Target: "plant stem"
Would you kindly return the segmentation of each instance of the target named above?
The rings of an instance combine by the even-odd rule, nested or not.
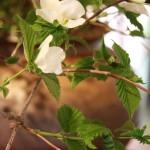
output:
[[[140,89],[149,94],[150,94],[150,90],[148,90],[143,87],[128,79],[124,77],[114,74],[110,73],[112,72],[102,71],[96,70],[82,69],[63,69],[64,72],[80,72],[92,74],[98,74],[112,77],[116,79],[120,79],[125,81],[126,82],[127,82]]]
[[[18,130],[18,127],[16,127],[14,128],[8,143],[5,149],[6,150],[10,150],[11,147],[15,137]]]
[[[35,1],[36,0],[32,0],[32,2],[34,9],[38,9],[38,7]]]
[[[40,84],[42,80],[41,77],[37,82],[33,90],[30,94],[23,109],[20,115],[22,118],[24,115],[24,114],[26,111],[29,105],[30,104],[33,97],[37,91]]]
[[[47,132],[43,132],[38,130],[35,130],[35,132],[43,136],[47,136],[54,137],[60,139],[64,138],[74,140],[79,140],[82,138],[75,136],[77,137],[73,137],[68,135],[69,136],[64,135],[51,133]]]
[[[28,70],[28,67],[26,67],[19,72],[13,76],[4,81],[3,85],[1,86],[3,86],[7,85],[10,81],[17,77],[27,70]]]
[[[34,131],[34,130],[26,127],[22,125],[23,128],[31,134],[35,136],[43,141],[54,149],[57,150],[62,150],[51,143],[46,139],[42,136]]]

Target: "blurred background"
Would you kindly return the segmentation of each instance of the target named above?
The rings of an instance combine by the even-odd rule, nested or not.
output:
[[[30,106],[26,115],[25,122],[26,125],[32,128],[54,133],[58,133],[60,129],[56,119],[56,111],[62,104],[66,103],[76,107],[85,114],[86,118],[100,120],[110,129],[114,130],[122,125],[128,118],[127,112],[125,110],[122,106],[116,94],[115,82],[114,79],[110,78],[105,82],[92,79],[82,82],[76,89],[72,90],[70,81],[64,77],[59,77],[61,85],[61,100],[58,104],[53,97],[49,93],[44,84],[41,85]],[[120,44],[129,53],[131,60],[131,64],[136,73],[141,77],[142,77],[145,83],[143,86],[150,89],[150,49],[149,45],[150,31],[150,22],[149,17],[142,15],[138,18],[144,27],[144,31],[146,38],[144,39],[140,37],[133,37],[122,34],[120,31],[126,32],[127,27],[133,29],[137,29],[132,25],[130,24],[123,14],[116,13],[118,10],[114,7],[106,11],[113,14],[108,17],[104,17],[99,20],[101,22],[108,25],[115,30],[108,32],[107,28],[91,26],[87,29],[77,32],[76,35],[80,35],[86,39],[91,47],[90,50],[79,44],[75,43],[75,45],[79,51],[76,56],[74,53],[70,53],[68,58],[65,59],[66,63],[75,64],[76,61],[85,56],[93,55],[92,49],[99,49],[102,36],[105,34],[105,41],[111,52],[112,53],[111,47],[113,43],[112,40]],[[1,0],[0,3],[0,84],[8,77],[18,72],[21,68],[15,64],[10,66],[5,64],[4,59],[9,57],[17,44],[18,38],[15,36],[18,34],[17,27],[18,26],[16,16],[19,15],[24,18],[28,17],[27,13],[34,11],[34,6],[33,1],[27,0],[18,1],[16,0]],[[12,81],[9,86],[11,92],[5,100],[1,94],[0,96],[0,109],[7,113],[12,113],[17,116],[21,111],[30,92],[33,88],[38,78],[36,76],[29,73],[25,73],[18,78]],[[48,146],[25,131],[20,129],[13,143],[12,150],[42,150],[42,149],[46,150],[50,149]],[[142,102],[134,117],[135,124],[139,127],[143,127],[146,123],[148,127],[147,132],[150,133],[150,121],[149,117],[150,111],[150,96],[141,91],[142,97]],[[0,149],[4,150],[6,146],[12,131],[9,127],[10,121],[0,116],[0,130],[1,134],[0,139]],[[144,147],[140,148],[139,145],[133,141],[123,141],[124,144],[127,144],[127,150],[145,150],[149,148]],[[66,149],[64,144],[52,138],[48,138],[53,143],[62,149]],[[21,47],[17,54],[20,58],[20,63],[24,65],[25,61],[23,55],[23,50]],[[102,145],[98,140],[94,142],[98,146],[98,150],[102,150]],[[138,148],[134,147],[138,145]]]

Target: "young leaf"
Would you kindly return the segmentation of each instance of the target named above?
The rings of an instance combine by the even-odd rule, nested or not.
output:
[[[10,57],[5,60],[7,64],[14,64],[18,62],[19,58],[20,57]]]
[[[130,20],[131,24],[136,25],[134,26],[138,27],[138,28],[142,33],[143,29],[143,26],[138,22],[137,17],[140,16],[132,12],[126,11],[125,13],[126,17]]]
[[[28,62],[30,62],[33,54],[35,43],[36,45],[36,35],[34,31],[30,25],[21,18],[19,16],[19,22],[21,31],[23,38],[23,43],[25,56]]]
[[[114,51],[116,52],[119,59],[120,59],[120,63],[125,67],[130,67],[130,60],[129,56],[126,52],[126,51],[121,48],[117,43],[114,43],[113,46]]]
[[[60,108],[58,109],[57,114],[57,118],[61,127],[64,132],[69,133],[77,133],[77,128],[81,123],[84,118],[83,114],[77,109],[68,105],[64,104],[66,105],[64,105]]]
[[[135,127],[134,123],[130,120],[126,122],[121,126],[121,127],[116,130],[117,131],[125,131],[123,132],[133,130],[135,129]]]
[[[101,137],[104,136],[111,134],[110,130],[103,126],[100,122],[96,121],[88,120],[84,120],[80,126],[79,125],[77,132],[78,130],[78,133],[84,142],[88,147],[92,149],[96,149],[95,145],[93,145],[92,141],[99,136]]]
[[[0,91],[4,92],[3,93],[4,99],[9,93],[9,89],[6,87],[0,87]]]
[[[137,129],[130,131],[128,131],[120,135],[124,136],[131,137],[138,140],[140,143],[146,144],[150,144],[150,139],[148,134],[148,136],[144,135],[145,129],[146,131],[146,126],[145,126],[141,129]]]
[[[110,134],[109,136],[105,136],[103,139],[104,150],[116,150],[115,147],[114,140],[112,136]]]
[[[52,95],[53,96],[55,97],[57,101],[59,100],[60,96],[60,86],[59,81],[56,75],[51,73],[47,74],[43,73],[40,74],[41,77],[44,81],[49,91]]]
[[[67,139],[64,138],[64,141],[67,145],[69,150],[87,150],[86,146],[85,145],[82,141],[83,140],[77,140],[69,139],[65,138]]]
[[[95,61],[94,62],[93,57],[87,56],[89,57],[86,57],[78,61],[75,66],[76,68],[81,69],[81,68],[84,69],[82,68],[89,69],[93,68],[93,65]]]
[[[141,99],[140,93],[139,92],[135,86],[131,85],[131,84],[119,79],[117,79],[116,82],[117,89],[117,93],[119,97],[122,102],[124,107],[125,107],[129,114],[129,116],[131,119],[133,115],[138,106]]]

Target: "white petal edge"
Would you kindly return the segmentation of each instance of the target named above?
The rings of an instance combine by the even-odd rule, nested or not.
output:
[[[121,7],[127,10],[128,11],[133,12],[138,14],[142,14],[149,15],[148,12],[144,6],[144,5],[134,3],[122,2],[118,5]]]
[[[47,54],[49,50],[49,43],[52,41],[53,37],[52,35],[49,35],[42,43],[39,48],[40,48],[40,51],[35,61],[35,64],[40,65],[40,66],[44,64],[42,63],[45,63],[45,60],[43,59]]]
[[[75,0],[62,0],[64,1],[60,1],[61,6],[62,14],[64,17],[65,18],[69,20],[70,19],[76,19],[80,18],[85,14],[85,10],[81,3],[79,1]]]
[[[51,11],[55,10],[56,12],[59,6],[60,8],[60,4],[59,0],[40,0],[41,9],[42,8],[46,8],[50,10]]]
[[[52,47],[50,47],[48,52],[45,58],[45,65],[44,63],[41,69],[44,73],[53,73],[57,74],[57,75],[62,73],[61,63],[65,58],[66,57],[65,53],[62,48],[54,46]]]
[[[61,26],[63,26],[67,28],[72,28],[82,25],[85,21],[85,19],[81,18],[74,20],[70,20],[65,24]]]

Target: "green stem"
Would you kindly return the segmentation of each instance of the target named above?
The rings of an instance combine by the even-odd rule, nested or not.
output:
[[[22,44],[23,43],[22,40],[20,40],[17,45],[15,49],[13,51],[11,55],[13,58],[15,56],[19,48]]]
[[[34,9],[38,9],[38,7],[35,1],[36,0],[32,0],[32,2]]]
[[[4,81],[4,82],[2,86],[6,86],[9,82],[20,75],[27,70],[28,70],[28,67],[26,67],[19,72],[13,76]]]
[[[117,137],[120,139],[125,139],[123,140],[128,139],[132,139],[134,137]]]
[[[66,138],[67,139],[75,140],[79,140],[82,138],[78,137],[72,137],[68,135],[69,136],[65,136],[60,134],[55,134],[46,132],[38,131],[40,130],[35,130],[35,132],[43,136],[47,136],[54,137],[60,139]]]

